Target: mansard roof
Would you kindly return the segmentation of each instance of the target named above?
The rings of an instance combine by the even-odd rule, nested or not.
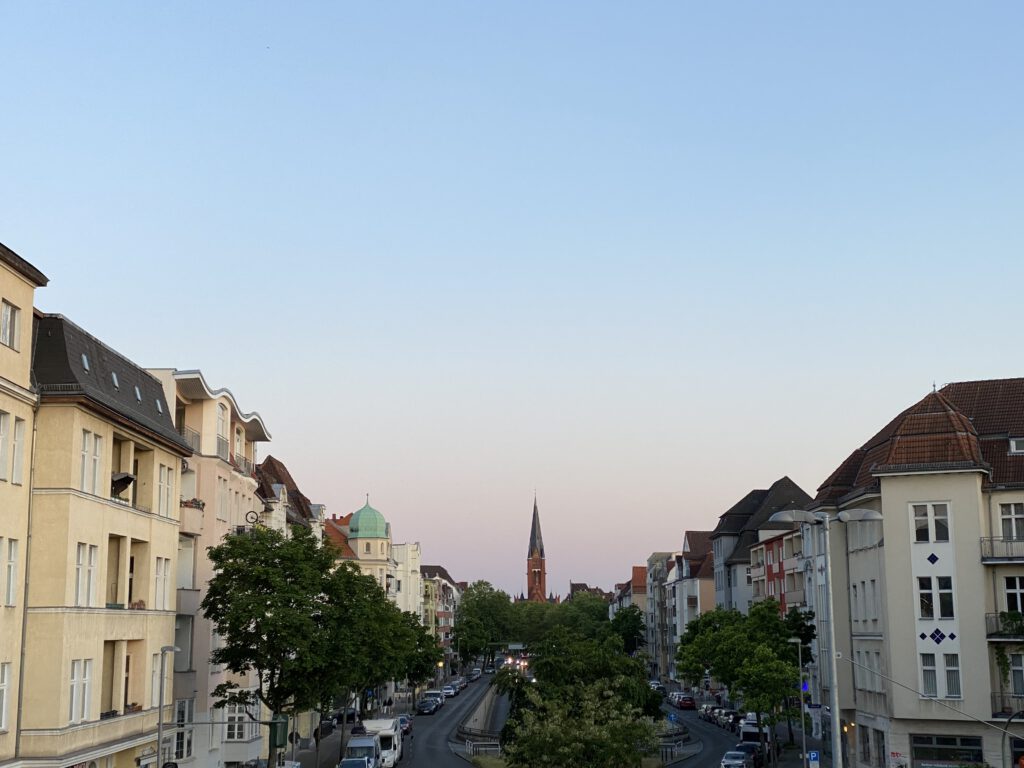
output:
[[[32,370],[33,379],[43,402],[58,400],[79,400],[110,420],[122,422],[148,434],[167,448],[183,456],[192,455],[191,447],[176,430],[172,421],[173,404],[165,403],[163,385],[154,376],[62,315],[38,312],[34,314]]]
[[[748,562],[750,546],[758,540],[757,531],[762,528],[791,528],[792,524],[782,524],[772,523],[769,519],[774,513],[787,508],[802,507],[811,501],[811,497],[786,475],[775,482],[767,489],[752,490],[720,517],[719,524],[711,535],[712,540],[723,536],[737,536],[736,542],[730,554],[725,557],[724,564],[729,565]]]

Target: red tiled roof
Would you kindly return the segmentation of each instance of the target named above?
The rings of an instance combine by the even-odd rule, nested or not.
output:
[[[632,590],[635,593],[639,591],[646,591],[647,570],[645,566],[632,566],[632,576],[631,580]]]
[[[325,522],[324,533],[339,551],[340,555],[343,559],[356,559],[357,555],[349,544],[348,537],[345,533],[334,520],[329,520]]]
[[[834,502],[847,495],[875,491],[878,486],[878,475],[894,471],[935,471],[976,468],[987,472],[986,485],[1024,485],[1024,455],[1009,455],[1009,437],[1024,437],[1024,378],[951,383],[932,393],[901,413],[860,448],[853,452],[819,487],[815,503]]]

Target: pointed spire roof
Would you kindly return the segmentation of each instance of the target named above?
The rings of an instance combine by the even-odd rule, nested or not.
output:
[[[536,556],[545,557],[543,541],[541,531],[537,501],[535,493],[530,540],[528,554],[528,558]]]

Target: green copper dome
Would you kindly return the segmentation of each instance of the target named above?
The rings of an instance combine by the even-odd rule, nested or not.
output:
[[[388,538],[388,526],[382,514],[370,506],[367,498],[367,503],[353,514],[349,526],[351,538]]]

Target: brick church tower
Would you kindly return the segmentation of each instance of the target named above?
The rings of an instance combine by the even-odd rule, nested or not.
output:
[[[531,531],[527,561],[527,600],[538,602],[547,602],[545,556],[536,498],[535,496]]]

